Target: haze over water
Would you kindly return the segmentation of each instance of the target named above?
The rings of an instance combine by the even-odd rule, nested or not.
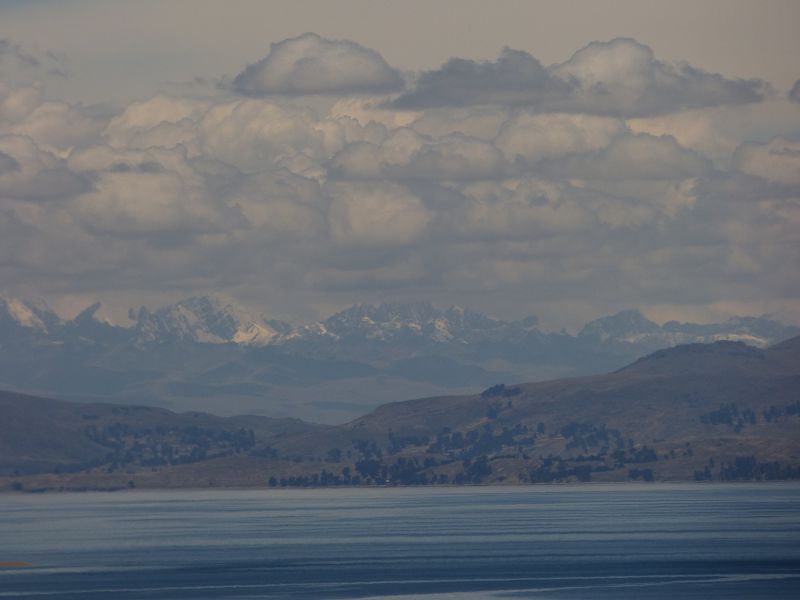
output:
[[[800,484],[650,485],[359,489],[157,492],[0,496],[0,561],[29,561],[31,568],[0,569],[0,598],[72,599],[112,598],[529,598],[565,599],[588,598],[796,598],[800,585]]]

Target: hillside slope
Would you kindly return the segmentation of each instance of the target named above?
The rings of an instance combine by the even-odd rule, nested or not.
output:
[[[616,372],[606,375],[515,385],[496,385],[477,395],[428,398],[387,404],[341,427],[313,425],[294,420],[253,417],[222,418],[198,413],[176,414],[163,409],[77,404],[2,393],[0,397],[0,487],[28,489],[85,489],[142,486],[270,485],[274,486],[461,483],[525,483],[571,481],[788,479],[800,477],[800,336],[763,350],[735,342],[685,345],[653,353]]]

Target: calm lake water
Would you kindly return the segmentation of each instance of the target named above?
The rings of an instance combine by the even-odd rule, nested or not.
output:
[[[0,569],[0,598],[68,599],[122,598],[180,599],[229,598],[421,598],[430,599],[528,598],[547,599],[671,599],[800,598],[800,484],[753,485],[653,485],[289,490],[142,492],[0,496],[0,562],[25,561],[32,567]]]

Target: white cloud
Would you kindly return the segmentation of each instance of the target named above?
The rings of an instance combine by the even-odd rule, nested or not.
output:
[[[594,213],[580,202],[577,197],[562,185],[530,179],[499,182],[486,182],[471,184],[461,189],[466,201],[451,217],[453,229],[461,235],[490,237],[496,239],[522,239],[555,234],[575,234],[589,229],[598,223]]]
[[[794,142],[781,138],[776,138],[765,144],[753,143],[746,143],[739,147],[734,156],[734,165],[741,172],[763,178],[771,182],[793,185],[800,185],[800,142]]]
[[[11,135],[0,135],[0,151],[5,157],[6,168],[0,171],[0,198],[5,197],[37,201],[67,198],[89,188],[89,181],[68,170],[65,161],[51,153],[41,149],[29,136]]]
[[[502,155],[492,144],[460,134],[452,134],[436,140],[424,137],[405,127],[393,132],[379,146],[363,142],[350,145],[334,156],[331,162],[331,170],[337,177],[359,179],[415,179],[438,180],[480,179],[496,178],[508,170]]]
[[[300,36],[272,44],[268,55],[260,61],[250,65],[234,78],[232,88],[239,93],[256,96],[275,94],[299,95],[314,94],[382,93],[396,91],[403,87],[403,79],[398,71],[389,66],[379,53],[351,41],[325,39],[313,33],[307,33]]]
[[[623,122],[617,119],[587,115],[558,113],[542,114],[518,112],[505,122],[495,142],[509,160],[520,158],[530,163],[544,159],[558,157],[573,153],[598,150],[609,145],[611,141],[625,132],[626,128]]]
[[[301,155],[316,161],[326,160],[348,143],[363,139],[379,141],[385,134],[384,126],[372,123],[362,127],[356,120],[345,116],[337,118],[319,118],[312,109],[303,106],[282,104],[258,99],[211,102],[160,97],[136,104],[111,122],[107,130],[109,141],[115,147],[144,149],[156,146],[171,148],[182,145],[191,156],[204,156],[226,162],[245,172],[259,172]]]
[[[775,98],[758,104],[707,108],[647,118],[627,120],[627,124],[633,132],[650,134],[656,136],[672,136],[684,147],[693,149],[712,159],[719,168],[728,170],[733,153],[744,140],[763,140],[778,136],[797,137],[800,133],[800,104],[793,104],[781,98]]]
[[[307,239],[327,235],[327,203],[316,181],[296,175],[287,170],[278,170],[246,177],[236,191],[230,198],[230,203],[237,206],[260,236],[265,235],[271,240],[288,238]]]
[[[563,159],[555,159],[544,162],[542,167],[545,171],[569,178],[611,180],[642,180],[655,179],[678,180],[700,176],[711,171],[713,167],[708,159],[693,151],[682,147],[671,136],[657,137],[646,134],[620,136],[608,146],[595,151],[590,151],[569,155]]]
[[[431,221],[432,215],[421,199],[402,186],[394,184],[350,183],[337,183],[330,186],[328,190],[331,200],[329,212],[330,232],[334,242],[347,245],[384,246],[407,245],[419,239]]]
[[[145,153],[132,152],[121,156],[111,151],[104,154],[101,149],[94,152],[90,150],[75,159],[75,166],[94,167],[94,185],[91,191],[81,195],[74,201],[75,215],[90,231],[105,235],[138,236],[190,235],[220,231],[230,231],[245,225],[246,221],[237,208],[228,205],[224,199],[216,197],[207,186],[205,179],[188,164],[184,155],[175,151],[152,149]]]

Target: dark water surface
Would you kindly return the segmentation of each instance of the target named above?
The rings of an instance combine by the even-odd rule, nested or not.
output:
[[[349,489],[238,491],[172,491],[0,496],[0,562],[26,561],[33,567],[0,569],[0,598],[60,599],[135,598],[171,599],[240,598],[410,598],[673,599],[800,598],[800,484],[692,485],[645,485],[524,487]]]

